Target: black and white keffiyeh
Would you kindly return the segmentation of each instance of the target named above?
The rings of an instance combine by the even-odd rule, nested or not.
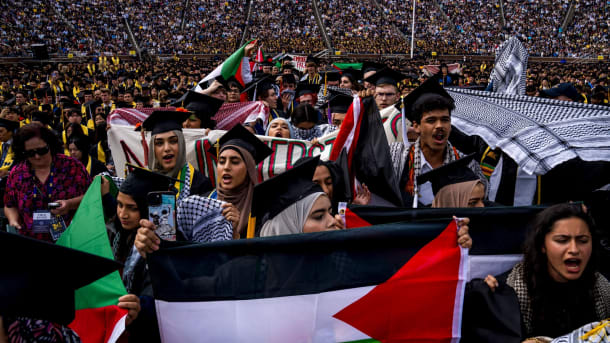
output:
[[[452,113],[452,125],[467,135],[479,135],[493,149],[498,147],[513,159],[526,173],[542,175],[562,163],[577,157],[585,161],[610,161],[610,108],[602,106],[518,95],[512,95],[454,88],[446,89],[455,101],[456,108]]]
[[[602,321],[587,324],[568,334],[557,338],[551,341],[551,343],[610,343],[610,318]]]
[[[187,241],[197,242],[201,243],[206,242],[212,242],[232,239],[233,228],[231,223],[225,219],[222,213],[222,201],[195,195],[193,195],[180,202],[177,212],[177,225]]]
[[[526,83],[526,73],[529,54],[517,37],[512,37],[501,44],[496,51],[496,55],[495,64],[490,76],[492,83],[493,91],[499,93],[525,95]]]

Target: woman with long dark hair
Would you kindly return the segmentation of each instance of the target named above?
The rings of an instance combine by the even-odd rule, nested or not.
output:
[[[519,341],[532,342],[545,342],[550,341],[549,337],[558,337],[588,323],[605,319],[610,316],[610,282],[597,271],[597,254],[599,241],[593,221],[582,206],[577,204],[559,204],[550,207],[539,213],[534,222],[533,228],[525,242],[523,261],[517,264],[509,271],[497,277],[488,275],[483,282],[500,297],[491,297],[491,302],[496,304],[502,301],[515,302],[513,310],[508,306],[502,307],[503,315],[506,319],[519,313],[520,319],[506,321],[521,324],[521,336]],[[471,330],[471,324],[466,324],[466,334],[483,331],[477,329]],[[485,312],[474,311],[478,319],[486,316]],[[479,341],[489,341],[477,336],[468,339]],[[465,311],[468,305],[466,300]]]

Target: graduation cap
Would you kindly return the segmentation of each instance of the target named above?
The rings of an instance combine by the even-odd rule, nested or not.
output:
[[[306,64],[311,63],[315,63],[313,64],[319,65],[320,60],[312,55],[308,55],[306,59]]]
[[[257,222],[262,223],[273,218],[291,205],[311,194],[323,191],[321,187],[312,181],[316,169],[319,163],[319,156],[309,160],[255,186],[252,204],[252,216],[257,218]]]
[[[375,71],[376,72],[386,67],[384,64],[373,62],[365,61],[367,62],[363,62],[363,65],[361,70],[363,74],[371,71]]]
[[[46,96],[52,96],[53,94],[52,90],[49,88],[39,88],[34,91],[35,95],[38,99],[42,98]]]
[[[273,67],[275,64],[269,61],[263,61],[261,64],[261,66]]]
[[[283,74],[282,76],[281,74],[282,80],[282,81],[285,85],[287,83],[292,84],[296,84],[297,82],[295,76],[292,74]]]
[[[51,118],[47,112],[41,111],[33,111],[30,115],[30,121],[32,122],[37,121],[43,124],[44,125],[49,125],[51,121]]]
[[[120,192],[131,196],[139,200],[146,200],[147,193],[154,192],[158,192],[171,190],[173,186],[176,182],[183,182],[154,171],[131,164],[126,164],[129,171],[130,171],[126,178],[121,185],[119,190]]]
[[[342,71],[342,76],[347,76],[356,81],[361,80],[362,78],[363,73],[361,71],[350,67],[343,70]]]
[[[9,131],[14,131],[18,129],[20,125],[21,124],[17,121],[8,120],[3,118],[0,118],[0,127],[4,127],[5,128]]]
[[[320,84],[310,84],[303,82],[298,84],[296,89],[295,91],[296,95],[295,98],[298,98],[297,99],[302,96],[308,94],[316,94],[318,93],[321,86]]]
[[[212,118],[224,103],[222,100],[200,93],[189,90],[186,94],[183,101],[182,106],[193,113],[194,116],[203,121]]]
[[[322,76],[322,80],[326,81],[324,82],[340,81],[341,74],[336,70],[331,70],[327,71],[321,72]]]
[[[287,55],[286,55],[282,57],[281,60],[282,61],[287,61],[285,60],[292,61],[293,61],[293,58],[291,56]]]
[[[424,102],[439,100],[439,98],[444,98],[453,103],[453,99],[445,89],[438,82],[437,78],[430,78],[402,99],[402,105],[404,105],[405,111],[405,116],[412,122],[420,122],[422,113],[418,113],[414,109]],[[400,110],[401,102],[400,102],[395,106]]]
[[[397,86],[400,81],[406,78],[406,76],[399,72],[393,69],[387,67],[378,71],[364,80],[372,84],[379,85],[384,84],[388,84]]]
[[[75,316],[75,290],[87,285],[110,273],[119,269],[121,264],[112,260],[54,244],[15,234],[0,231],[0,259],[11,263],[4,263],[0,271],[0,316],[13,317],[28,317],[47,320],[64,325],[71,323]],[[45,264],[44,261],[53,261]]]
[[[161,133],[176,130],[182,130],[182,124],[190,115],[190,113],[185,111],[153,111],[144,121],[141,126],[145,131],[151,131],[151,135],[155,135]],[[140,129],[139,126],[136,130]]]
[[[330,106],[330,113],[347,113],[348,110],[353,101],[353,97],[348,95],[330,90],[329,93],[330,93],[329,98],[322,106],[322,108],[326,108]]]
[[[264,94],[267,90],[271,89],[275,89],[273,81],[270,74],[266,74],[262,78],[253,81],[249,84],[246,87],[241,93],[247,92],[248,96],[252,101],[256,101],[255,94],[258,96],[258,94]]]
[[[218,143],[211,147],[208,151],[214,155],[219,154],[222,149],[226,146],[237,146],[246,150],[251,154],[256,164],[260,163],[262,161],[272,153],[272,150],[264,143],[253,134],[242,126],[241,124],[237,124],[232,129],[227,132],[219,139]]]
[[[476,174],[468,166],[477,154],[473,153],[457,160],[430,171],[417,177],[417,183],[422,184],[429,181],[432,183],[432,188],[435,195],[444,187],[448,185],[471,181],[479,180]]]

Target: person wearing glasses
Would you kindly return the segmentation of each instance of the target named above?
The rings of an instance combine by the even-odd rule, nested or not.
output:
[[[5,206],[4,210],[10,226],[14,227],[19,234],[54,243],[68,226],[86,191],[91,181],[89,174],[82,163],[73,158],[63,155],[63,149],[60,141],[49,129],[38,123],[33,123],[24,126],[18,130],[15,136],[13,145],[16,164],[9,174],[4,199]]]

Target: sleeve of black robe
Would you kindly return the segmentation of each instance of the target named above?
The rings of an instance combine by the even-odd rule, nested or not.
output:
[[[517,297],[514,290],[504,282],[498,278],[499,286],[493,293],[488,285],[481,279],[474,279],[467,284],[462,315],[462,337],[461,342],[473,342],[482,343],[489,342],[518,343],[522,342],[521,335],[520,309]]]
[[[190,191],[190,195],[199,195],[203,196],[205,195],[214,189],[210,180],[210,179],[198,171],[194,171],[193,179]]]

